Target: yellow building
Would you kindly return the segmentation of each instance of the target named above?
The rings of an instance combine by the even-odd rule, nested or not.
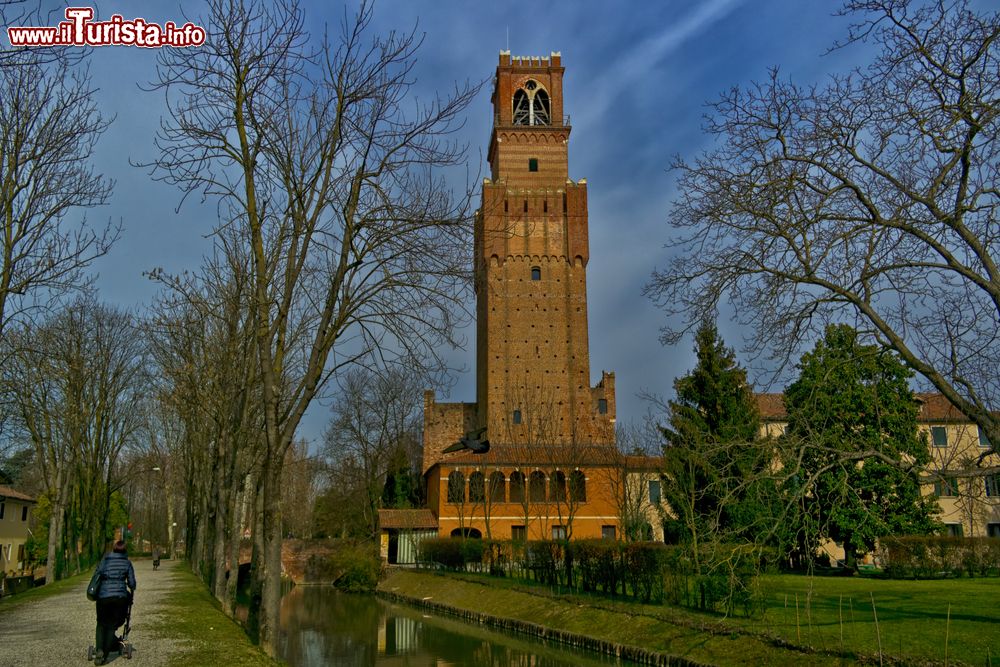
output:
[[[939,517],[951,535],[980,537],[985,536],[1000,538],[1000,474],[969,474],[970,470],[986,469],[1000,465],[1000,456],[990,450],[985,436],[978,427],[939,393],[920,393],[915,396],[920,404],[918,428],[926,437],[933,463],[922,489],[924,495],[936,495],[942,512]],[[776,437],[784,432],[787,420],[782,394],[757,394],[757,401],[762,420],[762,434]],[[839,552],[831,550],[834,556]]]
[[[21,575],[25,572],[27,565],[25,546],[29,533],[29,526],[31,522],[32,508],[36,503],[34,498],[6,486],[0,486],[0,571],[9,576]]]

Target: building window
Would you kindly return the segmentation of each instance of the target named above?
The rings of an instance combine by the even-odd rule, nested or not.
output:
[[[458,504],[465,502],[465,476],[459,471],[454,471],[449,474],[448,483],[448,502]]]
[[[941,497],[956,497],[958,494],[958,483],[956,478],[944,478],[934,482],[934,495]]]
[[[26,505],[22,507],[22,514],[21,518],[22,522],[27,521],[28,515],[28,505],[27,507]]]
[[[569,482],[570,500],[576,502],[586,502],[586,478],[584,472],[580,470],[574,470],[570,476]]]
[[[531,267],[531,281],[541,281],[541,270],[539,266]]]
[[[567,534],[566,527],[561,525],[553,525],[552,528],[552,540],[567,540]]]
[[[531,502],[544,502],[546,499],[546,493],[545,489],[546,483],[545,475],[540,471],[535,471],[531,473],[529,480],[529,498]]]
[[[648,482],[649,502],[653,505],[659,505],[661,501],[661,489],[659,480],[651,480]]]
[[[945,523],[946,534],[950,537],[963,537],[964,533],[962,524],[958,523]]]
[[[491,502],[497,503],[501,503],[505,502],[505,479],[503,473],[495,470],[490,476],[489,481],[489,495]]]
[[[989,448],[991,445],[989,441],[988,437],[984,429],[980,426],[978,429],[978,442],[980,447],[985,448]]]
[[[485,501],[485,477],[482,472],[476,471],[471,474],[469,478],[469,498],[470,502],[481,503]]]
[[[947,447],[947,432],[944,426],[933,426],[931,429],[932,442],[934,447]]]
[[[602,539],[616,540],[616,525],[602,525],[601,531]]]
[[[512,525],[511,528],[511,538],[513,541],[522,542],[526,541],[526,527],[523,525]]]
[[[512,416],[512,420],[514,424],[522,424],[522,415],[520,409],[515,409]]]
[[[550,125],[550,107],[549,98],[546,92],[540,88],[537,82],[533,80],[528,80],[521,89],[515,92],[513,99],[513,125]]]
[[[988,523],[987,526],[987,536],[991,538],[1000,538],[1000,523]]]
[[[528,201],[525,199],[523,203],[523,212],[526,213],[528,212]]]
[[[985,488],[987,497],[1000,497],[1000,474],[993,474],[985,478]]]
[[[524,474],[519,471],[511,472],[510,479],[510,502],[523,503],[525,498],[525,481]]]
[[[550,499],[557,502],[565,501],[566,497],[566,475],[561,471],[556,471],[550,478]]]
[[[608,410],[608,404],[607,399],[603,398],[598,399],[598,410],[599,414],[607,414]]]
[[[529,172],[538,172],[538,158],[529,158]]]

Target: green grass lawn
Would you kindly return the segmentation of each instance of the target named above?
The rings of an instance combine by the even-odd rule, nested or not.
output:
[[[767,596],[767,610],[761,618],[728,618],[688,610],[592,595],[562,595],[542,586],[482,575],[397,572],[379,587],[390,590],[396,587],[418,598],[428,596],[442,602],[512,618],[527,618],[545,625],[654,649],[714,664],[842,664],[856,660],[878,665],[879,639],[885,663],[1000,665],[1000,579],[958,579],[927,581],[899,581],[852,577],[811,577],[792,575],[769,575],[760,579]],[[872,608],[873,597],[878,619],[878,638]],[[949,633],[947,662],[945,652],[945,630]],[[780,647],[782,641],[806,651]]]
[[[39,586],[17,594],[0,597],[0,609],[11,609],[20,605],[62,593],[77,585],[85,578],[88,582],[93,572],[93,566],[83,572],[52,583],[44,586]]]
[[[222,612],[217,602],[202,582],[185,567],[177,567],[170,574],[176,578],[175,587],[167,597],[168,612],[154,630],[165,638],[176,640],[185,649],[184,654],[173,658],[169,662],[170,667],[202,667],[206,665],[215,665],[231,667],[273,667],[276,663],[253,644],[240,626]]]
[[[842,646],[849,652],[877,655],[880,637],[883,653],[909,660],[945,662],[947,633],[947,660],[953,663],[957,660],[974,665],[1000,665],[1000,579],[956,579],[920,581],[875,579],[860,577],[811,577],[791,575],[764,576],[761,581],[767,597],[767,610],[762,620],[733,619],[737,624],[778,636],[790,642],[836,651]],[[796,619],[796,599],[798,606],[798,623]],[[877,613],[878,637],[875,621]]]

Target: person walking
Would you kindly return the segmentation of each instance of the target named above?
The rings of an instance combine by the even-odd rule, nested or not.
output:
[[[161,552],[159,547],[154,547],[152,552],[153,566],[154,570],[158,569],[160,564]]]
[[[111,652],[120,652],[121,644],[115,633],[118,627],[123,625],[136,588],[136,580],[133,566],[127,556],[126,544],[119,540],[114,544],[112,552],[108,553],[99,564],[98,569],[102,576],[97,595],[96,606],[97,623],[95,638],[95,665],[103,665]]]

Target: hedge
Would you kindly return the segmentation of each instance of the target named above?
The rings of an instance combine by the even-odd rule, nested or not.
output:
[[[969,576],[1000,576],[1000,539],[984,537],[903,536],[882,539],[877,552],[884,572],[890,578],[931,578]]]

